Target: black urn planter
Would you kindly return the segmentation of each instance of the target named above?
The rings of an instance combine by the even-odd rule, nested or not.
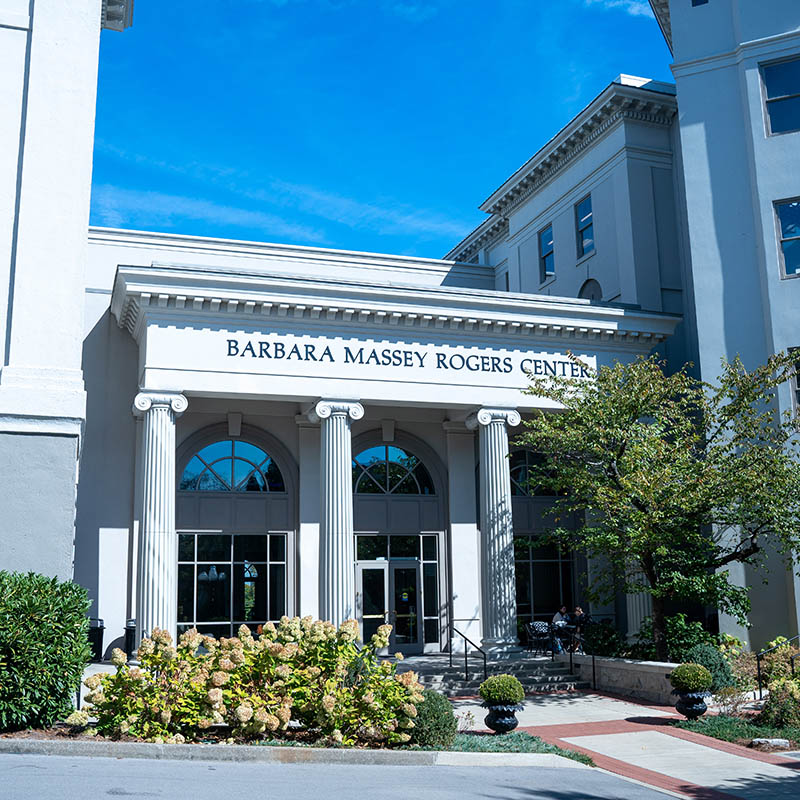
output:
[[[523,709],[523,705],[519,704],[496,704],[482,703],[483,707],[489,709],[489,712],[484,719],[486,726],[496,733],[507,733],[515,729],[519,723],[514,713]]]
[[[690,720],[696,719],[703,715],[707,710],[707,706],[705,702],[705,698],[711,696],[711,692],[707,691],[685,692],[681,692],[677,690],[673,690],[673,694],[677,694],[679,698],[676,704],[676,710]]]

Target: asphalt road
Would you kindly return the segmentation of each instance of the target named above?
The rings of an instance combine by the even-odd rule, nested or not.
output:
[[[388,800],[663,800],[667,795],[595,770],[542,768],[365,766],[327,765],[217,763],[160,760],[11,755],[0,755],[0,800],[11,800],[127,798],[134,800],[216,800],[241,797],[262,800],[320,800],[324,798],[363,800],[370,797]]]

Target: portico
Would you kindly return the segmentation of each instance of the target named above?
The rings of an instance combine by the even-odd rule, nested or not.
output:
[[[524,392],[527,373],[568,375],[586,381],[588,374],[568,353],[590,367],[647,353],[673,331],[677,317],[558,298],[524,296],[462,287],[430,286],[284,273],[278,264],[261,271],[156,265],[117,268],[111,312],[138,344],[138,391],[133,408],[142,418],[137,472],[135,617],[139,636],[158,626],[174,630],[194,624],[220,634],[243,621],[262,622],[280,613],[308,613],[338,623],[355,615],[366,633],[385,620],[394,623],[397,647],[413,652],[446,649],[452,625],[494,650],[512,647],[517,641],[514,531],[508,438],[525,415],[548,405]],[[251,423],[256,414],[270,418],[270,431]],[[351,271],[371,268],[351,253]]]

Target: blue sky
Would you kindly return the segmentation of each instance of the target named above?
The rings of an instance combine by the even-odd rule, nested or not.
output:
[[[412,255],[440,257],[485,218],[476,207],[522,163],[621,72],[670,81],[670,54],[644,0],[171,0],[136,0],[134,26],[123,33],[102,32],[91,222],[98,225]]]

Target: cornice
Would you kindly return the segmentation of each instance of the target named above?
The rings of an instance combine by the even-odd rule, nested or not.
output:
[[[443,287],[379,287],[332,280],[297,278],[152,267],[118,267],[112,299],[111,309],[119,324],[138,339],[149,317],[169,317],[171,325],[179,317],[202,320],[233,318],[235,324],[262,325],[264,320],[291,321],[309,330],[311,326],[331,324],[381,328],[478,333],[482,336],[522,337],[616,343],[642,348],[654,346],[671,334],[680,320],[680,316],[611,306],[596,306],[585,300]]]
[[[102,0],[101,21],[101,28],[121,32],[132,25],[134,0]]]
[[[599,97],[599,102],[590,107],[535,155],[513,175],[480,206],[482,211],[507,218],[512,211],[572,162],[578,156],[616,125],[627,120],[662,126],[669,126],[678,110],[675,96],[626,86],[612,85],[611,89]]]
[[[507,236],[509,231],[509,223],[507,218],[494,216],[488,219],[480,226],[448,252],[443,258],[465,263],[474,263],[479,251],[484,248],[490,248],[499,240]]]
[[[672,53],[673,47],[669,4],[669,0],[650,0],[651,7],[667,44]]]

